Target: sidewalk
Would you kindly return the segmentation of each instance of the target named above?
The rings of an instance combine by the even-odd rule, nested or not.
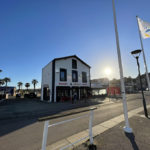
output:
[[[140,150],[136,148],[132,149],[135,144],[138,141],[143,147],[143,140],[144,142],[144,148],[148,145],[149,149],[139,149],[142,150],[148,150],[150,149],[149,144],[150,138],[150,119],[144,117],[142,111],[143,111],[143,107],[139,107],[128,112],[129,121],[131,126],[133,130],[133,135],[128,135],[130,134],[125,135],[123,128],[125,124],[124,119],[124,115],[122,114],[111,119],[96,125],[97,126],[93,126],[92,130],[94,139],[94,143],[97,147],[98,150]],[[89,129],[87,129],[75,134],[62,140],[58,141],[57,142],[47,146],[47,150],[59,150],[61,149],[66,150],[70,149],[79,150],[86,150],[88,149],[89,141],[87,142],[89,138]],[[150,105],[146,106],[149,110],[150,113]],[[135,134],[136,140],[136,142],[133,138]],[[130,142],[134,142],[129,144],[129,140],[130,138]],[[80,138],[81,139],[83,140],[81,142]]]
[[[140,114],[142,113],[137,113],[139,114],[135,115],[129,119],[130,125],[131,126],[133,130],[133,134],[127,134],[123,131],[124,123],[125,122],[122,122],[119,124],[110,129],[105,131],[94,138],[94,143],[97,147],[97,150],[150,150],[150,119],[143,117],[145,116]],[[85,143],[73,149],[76,150],[86,150],[88,149],[89,141]],[[150,108],[149,111],[150,113]]]

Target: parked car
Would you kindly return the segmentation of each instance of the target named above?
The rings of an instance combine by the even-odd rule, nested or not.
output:
[[[32,92],[28,94],[24,94],[24,98],[36,98],[38,96],[33,92]]]
[[[21,96],[22,95],[18,93],[17,95],[16,93],[16,98],[20,98]]]
[[[36,98],[38,96],[33,92],[29,94],[29,97],[32,98]]]

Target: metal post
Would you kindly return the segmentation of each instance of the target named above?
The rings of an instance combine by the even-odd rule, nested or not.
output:
[[[72,86],[70,86],[70,94],[71,102],[73,105],[74,102],[72,96]]]
[[[43,85],[41,85],[41,99],[43,102]]]
[[[48,133],[48,129],[49,121],[45,121],[44,127],[43,136],[42,146],[42,150],[46,150],[47,137]]]
[[[145,55],[144,50],[142,39],[141,34],[140,28],[139,27],[138,16],[136,16],[137,20],[138,27],[140,40],[142,50],[143,54],[144,65],[146,73],[146,77],[149,91],[150,91],[150,82],[148,72],[148,68],[147,67]]]
[[[108,78],[108,89],[109,93],[108,91],[109,103],[110,101],[110,82]]]
[[[146,103],[144,95],[142,82],[140,70],[140,68],[139,59],[138,61],[139,57],[138,56],[136,57],[138,69],[140,82],[141,89],[143,100],[143,104],[145,116],[148,117],[147,108],[146,107]]]
[[[80,86],[79,88],[79,101],[80,99]]]
[[[92,131],[93,117],[93,110],[90,111],[89,124],[89,133],[90,145],[93,145],[93,136]]]
[[[125,88],[123,74],[122,62],[121,57],[120,47],[119,42],[119,38],[117,26],[116,15],[115,11],[115,7],[114,0],[112,0],[113,6],[114,23],[115,28],[116,42],[117,49],[118,59],[119,66],[120,76],[121,86],[123,101],[123,108],[124,112],[125,124],[124,131],[128,133],[132,133],[132,130],[129,125],[128,117],[127,106],[126,97]]]

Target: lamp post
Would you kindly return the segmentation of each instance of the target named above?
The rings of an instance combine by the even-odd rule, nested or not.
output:
[[[137,49],[139,50],[135,50],[130,53],[132,54],[134,58],[136,58],[138,69],[139,76],[141,89],[143,100],[143,104],[145,116],[148,117],[147,108],[146,107],[146,103],[144,95],[142,82],[140,70],[139,57],[142,51],[143,50]]]

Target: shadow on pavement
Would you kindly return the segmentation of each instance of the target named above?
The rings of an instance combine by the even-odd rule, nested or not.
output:
[[[50,103],[44,102],[37,100],[27,99],[23,99],[17,100],[19,99],[14,99],[12,100],[7,100],[0,104],[0,136],[2,136],[4,135],[12,132],[25,127],[34,123],[37,122],[38,118],[41,117],[48,116],[56,114],[67,111],[71,111],[79,109],[84,109],[84,107],[87,107],[103,103],[104,99],[103,99],[100,101],[95,100],[93,101],[87,100],[85,104],[85,101],[79,102],[73,104],[70,102]]]
[[[139,149],[135,141],[135,137],[133,133],[125,133],[125,134],[130,141],[132,145],[133,149],[134,150],[139,150]]]
[[[11,132],[15,132],[14,131],[29,125],[34,123],[38,120],[34,119],[26,119],[28,118],[24,119],[22,118],[20,119],[14,119],[4,120],[0,121],[1,122],[0,125],[0,137]]]
[[[148,119],[150,119],[149,115],[147,118]]]

